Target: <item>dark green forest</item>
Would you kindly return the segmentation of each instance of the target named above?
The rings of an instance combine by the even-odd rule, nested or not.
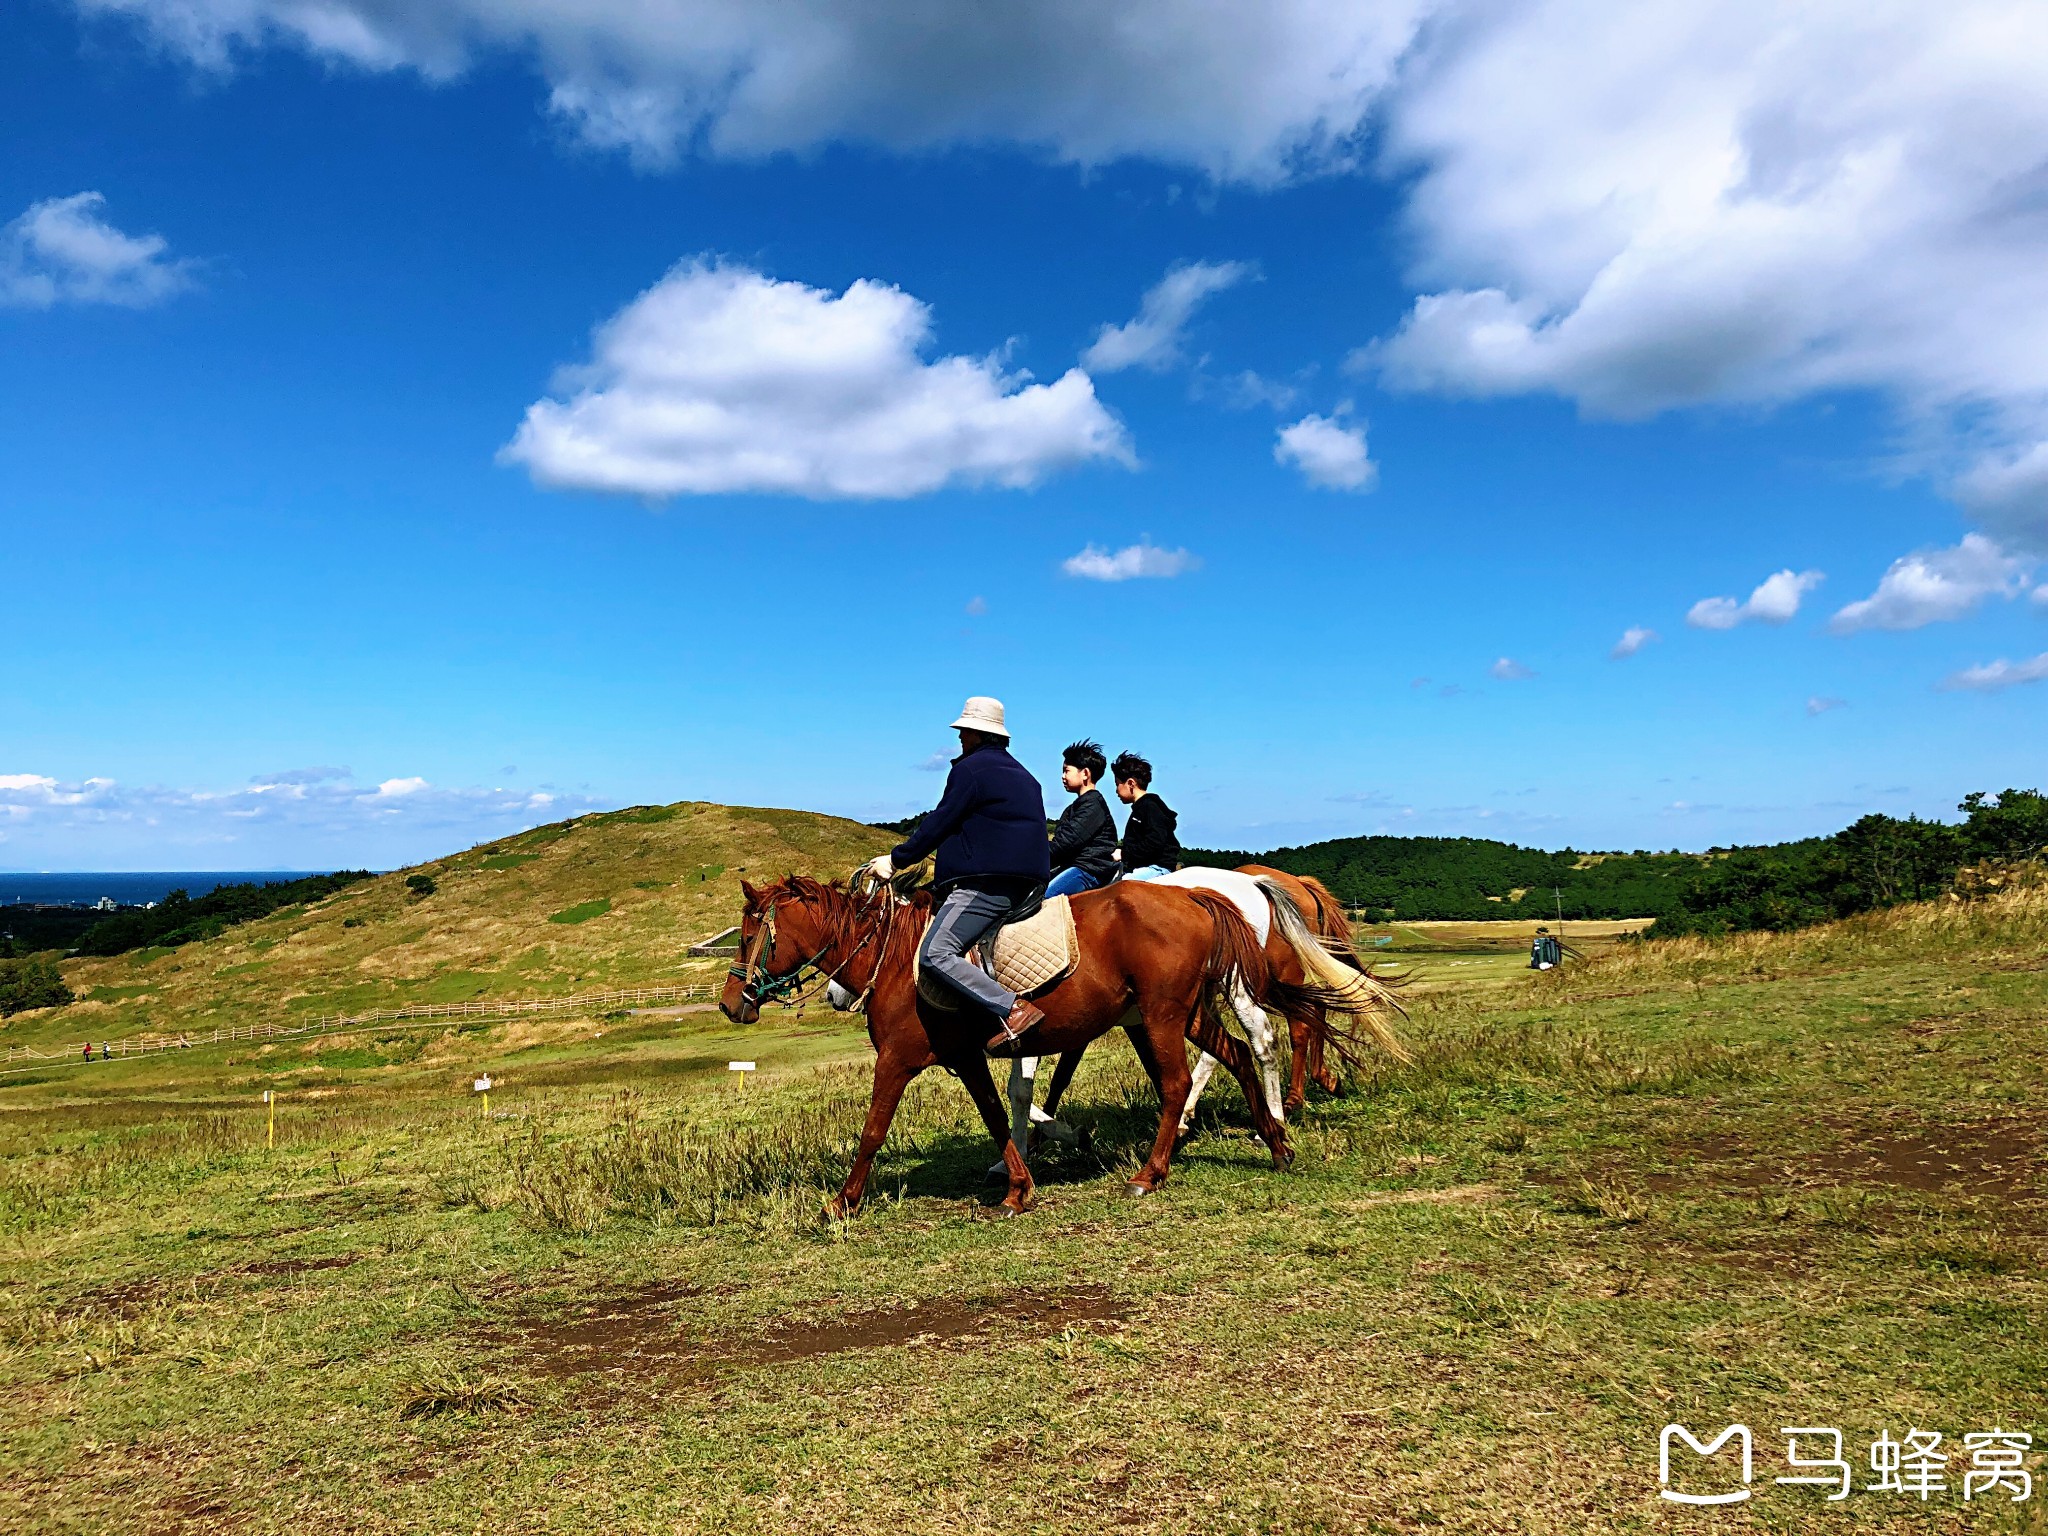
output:
[[[352,870],[291,880],[221,886],[195,899],[182,889],[171,891],[162,903],[150,908],[126,908],[93,924],[76,939],[74,954],[107,956],[151,946],[172,947],[215,936],[229,927],[263,917],[286,907],[317,901],[355,882],[371,878],[370,870]]]
[[[2048,797],[2033,789],[1966,795],[1957,823],[1869,814],[1836,834],[1781,844],[1711,849],[1701,853],[1547,851],[1475,838],[1356,837],[1254,853],[1238,850],[1187,850],[1188,863],[1224,867],[1256,861],[1321,880],[1343,901],[1373,921],[1555,916],[1561,908],[1565,920],[1654,916],[1653,936],[1797,927],[1947,892],[1964,866],[2039,861],[2048,851]]]

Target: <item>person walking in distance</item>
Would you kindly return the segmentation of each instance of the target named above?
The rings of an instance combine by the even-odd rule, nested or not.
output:
[[[1051,874],[1043,795],[1037,780],[1011,755],[1003,705],[992,697],[972,697],[953,726],[959,733],[961,752],[953,761],[939,804],[902,843],[866,866],[877,878],[889,880],[897,870],[936,852],[934,887],[937,905],[920,947],[920,962],[967,998],[988,1010],[1001,1027],[985,1044],[990,1052],[1011,1044],[1044,1018],[1043,1012],[996,981],[966,957],[966,952],[1022,899],[1042,886]]]
[[[1118,798],[1131,808],[1120,853],[1124,879],[1151,880],[1175,871],[1181,863],[1181,850],[1176,837],[1177,815],[1151,788],[1153,765],[1138,755],[1126,750],[1111,766]]]

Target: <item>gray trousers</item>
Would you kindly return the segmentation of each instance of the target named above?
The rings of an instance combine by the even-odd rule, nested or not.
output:
[[[998,985],[986,972],[965,958],[965,952],[1012,907],[1011,896],[964,885],[955,887],[943,897],[919,948],[921,964],[1000,1019],[1007,1019],[1017,995]]]

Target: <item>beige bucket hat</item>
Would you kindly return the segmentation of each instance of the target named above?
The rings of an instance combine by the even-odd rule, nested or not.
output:
[[[956,729],[967,728],[1008,739],[1009,735],[1005,722],[1004,707],[1000,700],[991,697],[978,696],[967,698],[960,717],[953,722],[950,728]]]

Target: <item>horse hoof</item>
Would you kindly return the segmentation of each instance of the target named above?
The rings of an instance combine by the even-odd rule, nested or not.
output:
[[[1272,1158],[1275,1171],[1282,1172],[1289,1171],[1295,1162],[1295,1155],[1291,1149],[1286,1147],[1273,1149]]]
[[[1136,1182],[1131,1182],[1126,1185],[1125,1193],[1127,1198],[1134,1199],[1140,1199],[1150,1196],[1155,1192],[1152,1187]]]

